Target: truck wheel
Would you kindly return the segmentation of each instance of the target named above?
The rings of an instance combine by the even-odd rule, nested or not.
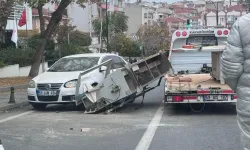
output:
[[[42,110],[46,108],[47,104],[44,104],[40,103],[42,104],[34,103],[30,103],[34,109],[35,108],[37,110]]]

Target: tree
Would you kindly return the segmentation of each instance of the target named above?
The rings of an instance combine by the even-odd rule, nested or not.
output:
[[[8,18],[10,15],[13,9],[11,8],[14,6],[15,2],[20,2],[17,0],[0,0],[0,48],[1,46],[1,42],[2,44],[5,43],[5,31],[7,23]]]
[[[45,57],[47,60],[54,59],[55,59],[56,56],[55,55],[54,48],[55,50],[55,43],[52,39],[48,39],[47,43],[45,47],[45,51],[46,51]],[[28,47],[34,50],[35,52],[35,49],[39,46],[40,42],[40,34],[36,34],[32,36],[27,40],[27,47]]]
[[[239,4],[241,4],[249,13],[250,11],[250,0],[239,0],[238,3]]]
[[[64,42],[67,41],[68,41],[68,34],[73,31],[75,30],[76,26],[72,26],[72,25],[67,22],[69,21],[63,21],[61,25],[60,23],[55,30],[52,36],[55,41],[59,44]]]
[[[67,34],[67,36],[65,36],[69,39],[65,40],[62,40],[59,44],[59,49],[61,53],[61,57],[73,54],[85,53],[89,53],[90,52],[88,48],[89,44],[90,45],[92,40],[88,33],[83,33],[83,32],[76,30],[72,30],[74,31],[69,32],[69,38]]]
[[[141,55],[140,47],[139,46],[137,42],[133,41],[125,35],[121,33],[119,33],[110,41],[109,48],[112,51],[114,51],[119,53],[119,55],[127,57],[137,57]]]
[[[138,32],[136,34],[139,38],[139,42],[143,45],[144,49],[144,53],[146,56],[154,54],[160,51],[160,50],[164,50],[165,51],[169,49],[170,41],[171,38],[170,35],[168,26],[164,24],[162,25],[155,24],[149,26],[145,25],[139,28]]]
[[[34,8],[38,10],[39,19],[40,23],[40,34],[42,35],[44,32],[46,28],[45,22],[43,14],[43,7],[45,4],[50,2],[53,3],[59,4],[60,2],[60,0],[23,0],[21,1],[26,1],[32,9],[33,8]]]
[[[33,58],[33,61],[29,75],[30,77],[34,77],[38,74],[40,63],[42,59],[44,52],[44,48],[46,44],[48,39],[50,39],[53,32],[54,31],[61,20],[64,13],[67,7],[70,3],[75,2],[81,6],[84,7],[84,2],[86,2],[86,0],[61,0],[59,5],[57,9],[53,13],[48,25],[43,34],[41,34],[40,39],[41,39],[40,42],[39,47],[37,47],[35,54]],[[45,2],[42,0],[37,0],[38,4],[40,3],[38,2]],[[91,2],[96,2],[96,0],[95,0]],[[39,15],[40,17],[40,14]]]
[[[72,54],[82,53],[86,53],[91,52],[88,50],[88,46],[91,45],[92,38],[88,34],[75,29],[76,27],[77,26],[73,26],[66,21],[64,21],[63,24],[59,25],[58,26],[55,31],[53,35],[53,37],[56,41],[58,45],[58,50],[60,54],[59,56],[61,57]]]
[[[108,19],[108,25],[109,27],[107,31],[107,23],[106,19],[103,19],[102,24],[102,38],[107,40],[107,35],[109,32],[109,39],[113,40],[110,38],[113,37],[118,33],[122,33],[126,31],[127,31],[128,27],[127,23],[128,21],[128,16],[121,12],[115,12],[111,14],[111,15]],[[100,34],[101,32],[101,19],[96,19],[92,21],[94,32],[95,30],[96,34]]]

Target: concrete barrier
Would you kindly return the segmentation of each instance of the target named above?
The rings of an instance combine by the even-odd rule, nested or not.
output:
[[[31,66],[19,67],[19,64],[14,64],[16,65],[5,66],[7,67],[0,68],[0,78],[12,77],[27,76],[28,76],[29,72],[31,68]],[[42,65],[41,63],[39,70],[39,74],[41,74],[43,72]],[[45,62],[44,66],[45,70],[48,68],[48,62]]]

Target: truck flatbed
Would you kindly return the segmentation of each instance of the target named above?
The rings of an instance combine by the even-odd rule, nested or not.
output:
[[[221,84],[220,82],[213,79],[210,74],[191,74],[187,75],[182,75],[174,77],[172,77],[168,75],[165,76],[166,80],[165,88],[165,92],[180,92],[195,91],[203,89],[215,88],[219,88],[222,90],[231,90],[231,88],[226,84]]]
[[[218,29],[209,29],[201,30],[197,29],[183,30],[177,30],[173,33],[171,45],[169,55],[169,59],[171,63],[172,68],[171,73],[176,74],[181,74],[173,76],[167,75],[165,77],[166,80],[165,85],[165,103],[235,103],[237,99],[236,93],[225,83],[220,70],[221,66],[221,55],[226,48],[227,37],[229,32],[229,30],[225,28],[220,28]]]

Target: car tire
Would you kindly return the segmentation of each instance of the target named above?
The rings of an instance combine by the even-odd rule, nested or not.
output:
[[[76,107],[78,111],[85,111],[86,109],[84,105],[85,104],[81,104],[77,106]]]
[[[38,110],[42,110],[46,108],[47,104],[42,104],[34,103],[30,103],[34,109]]]

